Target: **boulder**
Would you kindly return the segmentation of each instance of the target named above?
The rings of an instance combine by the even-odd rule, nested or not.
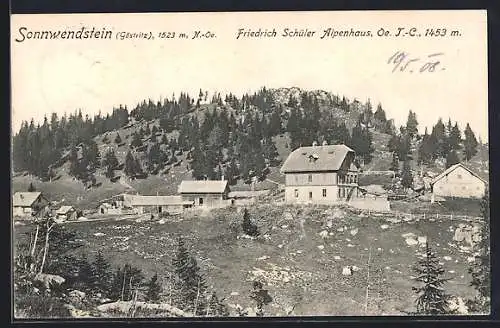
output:
[[[83,292],[78,290],[74,290],[69,293],[69,295],[70,297],[81,300],[85,298],[86,294]]]
[[[329,237],[328,236],[328,231],[324,230],[319,233],[320,237],[325,238]]]
[[[418,240],[413,238],[407,238],[405,241],[407,245],[412,246],[414,246],[418,244]]]
[[[352,229],[350,232],[352,236],[355,236],[358,232],[358,228],[354,228],[356,229]]]
[[[425,236],[418,236],[418,240],[417,238],[419,244],[422,246],[424,246],[427,242],[427,237]]]
[[[46,289],[50,289],[50,285],[55,284],[60,285],[65,282],[64,278],[60,276],[51,274],[46,274],[40,273],[42,274],[37,274],[35,277],[35,281],[39,281],[39,282],[43,283]]]
[[[347,276],[353,275],[352,274],[352,270],[350,266],[346,266],[344,267],[343,267],[342,271],[342,275]]]
[[[379,227],[383,230],[389,229],[388,228],[390,227],[386,224],[384,224]]]
[[[324,248],[324,246],[323,245],[319,245],[318,247],[317,245],[318,249],[323,250]]]

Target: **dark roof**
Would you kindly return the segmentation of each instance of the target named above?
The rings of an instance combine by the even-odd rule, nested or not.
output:
[[[325,145],[323,146],[300,147],[289,154],[281,169],[281,173],[298,172],[331,171],[336,171],[340,169],[344,160],[348,153],[355,153],[352,149],[344,145]]]
[[[179,193],[216,193],[220,194],[224,193],[227,187],[227,180],[205,180],[193,181],[183,180],[180,185],[178,189]]]
[[[16,207],[29,207],[41,196],[41,192],[16,192],[13,196],[13,206]]]
[[[480,180],[487,184],[488,182],[475,172],[465,165],[462,164],[462,163],[458,163],[451,166],[432,179],[431,183],[430,184],[432,185],[446,176],[459,167],[461,167]]]

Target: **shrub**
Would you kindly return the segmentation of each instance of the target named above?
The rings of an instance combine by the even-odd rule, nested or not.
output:
[[[258,230],[258,228],[256,224],[251,221],[250,216],[247,209],[245,209],[244,212],[242,226],[244,233],[250,236],[256,237],[260,234]]]

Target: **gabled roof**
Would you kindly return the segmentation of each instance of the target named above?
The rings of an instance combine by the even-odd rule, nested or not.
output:
[[[61,206],[56,212],[56,214],[60,214],[63,215],[68,213],[69,211],[74,210],[74,207],[73,206],[65,205],[63,206]]]
[[[193,181],[183,180],[180,185],[178,189],[179,193],[213,193],[222,194],[226,189],[228,184],[227,180],[221,181],[223,180],[205,180]]]
[[[300,147],[289,154],[281,169],[281,173],[296,172],[332,171],[336,171],[340,169],[344,160],[348,153],[354,153],[354,150],[344,145],[325,145],[323,146]]]
[[[483,182],[487,184],[488,182],[486,181],[477,174],[474,172],[469,168],[461,163],[458,163],[451,166],[432,179],[433,180],[429,183],[432,185],[443,178],[444,177],[448,175],[456,169],[460,167],[461,167],[477,178]]]
[[[183,201],[181,196],[152,196],[146,195],[148,196],[138,195],[123,195],[125,200],[132,206],[153,206],[176,205],[182,205],[187,203]]]
[[[16,192],[13,196],[13,206],[16,207],[28,207],[32,206],[35,201],[41,196],[41,192]]]

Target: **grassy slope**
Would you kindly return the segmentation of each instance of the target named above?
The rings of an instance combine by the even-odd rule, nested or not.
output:
[[[67,226],[76,229],[86,244],[85,251],[93,255],[100,249],[106,249],[106,254],[114,264],[132,263],[142,269],[149,276],[157,272],[165,283],[164,288],[168,293],[168,275],[175,237],[182,234],[206,275],[209,283],[231,304],[240,304],[245,307],[252,306],[249,297],[252,279],[257,279],[268,283],[266,287],[275,301],[265,309],[268,315],[283,315],[286,307],[296,305],[294,315],[372,315],[389,314],[398,315],[405,310],[412,310],[415,296],[411,289],[413,285],[411,267],[415,260],[418,247],[408,247],[401,235],[408,232],[428,236],[430,242],[447,270],[446,276],[452,279],[447,286],[448,293],[463,297],[473,297],[473,291],[469,285],[467,255],[450,246],[453,235],[450,227],[455,227],[459,222],[444,221],[389,224],[389,229],[383,230],[380,226],[386,222],[380,217],[367,218],[349,212],[333,219],[333,226],[329,230],[334,234],[324,240],[317,234],[325,228],[326,220],[332,216],[332,210],[323,208],[297,208],[268,205],[259,205],[249,209],[252,217],[268,239],[252,240],[238,238],[242,214],[233,209],[218,210],[206,215],[190,215],[161,224],[153,221],[138,223],[133,221],[72,223]],[[290,275],[290,281],[256,278],[249,271],[261,269],[268,273],[274,270],[276,275],[280,273]],[[368,260],[370,247],[372,251],[370,269],[369,306],[366,314],[364,309],[367,281]],[[342,268],[347,265],[355,265],[361,269],[350,276],[342,276]],[[345,232],[337,232],[338,227],[348,227]],[[359,230],[355,236],[349,232],[354,228]],[[443,256],[450,256],[453,260],[444,261]],[[257,260],[263,256],[269,256],[267,260]],[[230,296],[231,292],[239,292],[238,296]],[[98,231],[106,235],[94,236]],[[335,260],[333,256],[340,256],[341,260]],[[303,230],[299,225],[303,219]]]

